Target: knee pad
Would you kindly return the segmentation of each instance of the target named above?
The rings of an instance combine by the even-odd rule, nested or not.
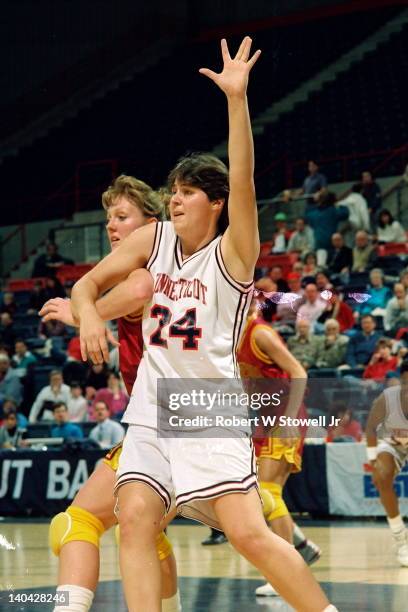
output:
[[[289,515],[289,512],[285,503],[282,497],[282,486],[276,483],[270,482],[261,482],[260,485],[262,489],[266,489],[272,496],[275,504],[274,508],[266,518],[267,521],[269,522],[275,519],[283,517]]]
[[[262,502],[262,506],[263,512],[265,519],[275,510],[276,504],[274,498],[268,489],[260,487],[259,491],[261,498]]]
[[[49,541],[50,547],[54,554],[58,556],[63,545],[72,541],[83,541],[91,543],[98,547],[101,536],[105,530],[103,523],[91,513],[77,506],[69,506],[66,511],[58,514],[52,519],[49,530]]]
[[[164,560],[171,555],[173,550],[171,543],[165,533],[161,532],[157,537],[156,541],[156,545],[158,556],[160,561]],[[119,525],[116,525],[115,530],[115,537],[118,547],[120,543],[120,529]]]

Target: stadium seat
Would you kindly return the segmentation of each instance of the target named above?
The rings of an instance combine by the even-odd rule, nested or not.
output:
[[[71,281],[75,282],[93,268],[93,264],[85,263],[80,264],[70,265],[64,265],[59,268],[57,273],[57,277],[60,281],[63,284]]]
[[[40,282],[43,288],[45,285],[45,278],[32,278],[30,279],[11,279],[8,281],[7,290],[13,292],[27,291],[31,291],[34,287],[36,283]]]
[[[379,245],[377,248],[377,255],[380,257],[386,257],[392,255],[408,255],[408,241],[404,243],[390,243]]]

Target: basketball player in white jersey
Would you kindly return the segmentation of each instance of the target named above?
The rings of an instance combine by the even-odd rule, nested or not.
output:
[[[199,519],[211,526],[220,526],[233,546],[259,569],[289,603],[300,612],[334,611],[302,559],[292,546],[268,530],[263,517],[249,437],[209,438],[159,438],[157,423],[157,384],[160,379],[201,378],[238,379],[235,350],[241,334],[252,293],[254,268],[259,252],[256,203],[253,176],[254,164],[253,145],[246,94],[249,73],[260,52],[250,57],[251,40],[246,36],[234,58],[230,57],[226,41],[221,42],[224,66],[220,75],[205,68],[199,71],[214,81],[227,96],[229,121],[229,174],[224,164],[212,156],[197,155],[181,160],[169,177],[172,194],[170,205],[171,221],[140,229],[125,240],[123,244],[77,283],[72,294],[73,309],[80,322],[82,356],[98,364],[108,359],[106,329],[94,306],[99,294],[125,279],[135,268],[148,267],[154,279],[154,299],[145,307],[143,325],[145,348],[130,402],[124,418],[129,424],[120,461],[116,490],[121,538],[120,561],[126,600],[130,612],[158,612],[160,608],[160,573],[154,544],[160,522],[175,497],[179,512]],[[183,76],[175,74],[176,83]]]
[[[379,493],[396,546],[397,552],[397,559],[402,566],[408,567],[408,534],[399,510],[398,498],[393,487],[394,480],[408,459],[408,360],[404,360],[400,368],[400,385],[386,388],[374,402],[368,417],[366,428],[367,452],[368,458],[373,466],[373,481]]]

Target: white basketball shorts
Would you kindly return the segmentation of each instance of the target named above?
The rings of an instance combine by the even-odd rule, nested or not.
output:
[[[230,493],[247,493],[253,488],[257,489],[256,465],[252,442],[249,437],[239,438],[158,438],[157,429],[139,425],[129,425],[125,438],[117,472],[115,495],[119,488],[129,482],[141,482],[151,487],[161,497],[167,514],[174,499],[179,514],[199,521],[215,528],[221,528],[209,500]]]

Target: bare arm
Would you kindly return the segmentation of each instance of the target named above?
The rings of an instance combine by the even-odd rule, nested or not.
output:
[[[369,413],[365,431],[366,437],[366,441],[367,447],[376,447],[377,443],[377,429],[380,424],[384,421],[386,415],[385,404],[385,398],[383,392],[373,403],[372,407]]]
[[[254,340],[259,349],[271,359],[284,371],[289,375],[291,380],[290,389],[287,407],[285,413],[286,416],[297,417],[304,396],[307,380],[307,375],[305,370],[299,362],[289,351],[274,332],[265,328],[254,329]]]
[[[101,319],[105,321],[116,319],[123,316],[140,311],[144,305],[152,296],[153,282],[151,275],[147,270],[139,269],[129,275],[128,279],[118,285],[96,302],[96,310]],[[74,319],[71,310],[71,302],[69,299],[55,298],[46,302],[43,307],[39,312],[45,322],[49,320],[58,320],[70,326],[79,327],[79,321]]]
[[[118,248],[106,257],[74,285],[71,300],[72,313],[75,319],[79,319],[81,343],[81,352],[83,361],[90,357],[93,363],[101,363],[109,360],[109,355],[106,335],[107,331],[103,321],[96,310],[96,301],[101,294],[126,279],[133,270],[145,267],[153,247],[156,224],[150,224],[138,229],[128,236]],[[123,288],[117,287],[119,293]]]
[[[261,53],[257,51],[250,59],[251,39],[245,36],[235,57],[231,58],[226,41],[222,39],[221,44],[224,66],[220,75],[206,68],[199,71],[213,80],[226,95],[228,104],[229,130],[228,152],[230,169],[229,174],[230,191],[228,204],[229,226],[224,235],[221,246],[227,269],[236,280],[247,281],[252,280],[255,264],[259,254],[259,241],[256,200],[253,174],[254,170],[254,148],[246,93],[248,84],[249,73]]]

